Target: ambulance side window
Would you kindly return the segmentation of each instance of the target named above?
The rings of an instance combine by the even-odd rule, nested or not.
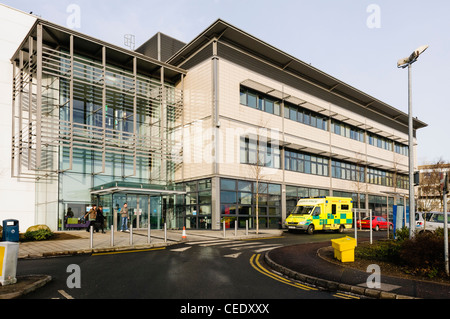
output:
[[[332,214],[336,214],[336,204],[333,204],[332,207]]]
[[[313,213],[313,216],[320,216],[321,212],[321,208],[320,207],[316,207]]]

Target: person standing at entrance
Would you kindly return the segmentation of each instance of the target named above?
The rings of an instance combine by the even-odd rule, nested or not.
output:
[[[121,214],[121,222],[122,220],[121,227],[121,231],[128,231],[128,217],[129,213],[128,211],[128,207],[127,203],[125,203],[120,212]]]
[[[87,212],[84,216],[85,220],[87,217],[88,221],[88,228],[85,230],[88,232],[90,231],[90,227],[93,226],[95,227],[95,223],[97,215],[97,206],[94,204],[88,213]]]
[[[100,205],[98,208],[96,218],[96,225],[97,227],[96,232],[100,231],[98,230],[101,229],[103,234],[104,232],[105,234],[104,228],[104,224],[105,218],[103,214],[103,207]]]

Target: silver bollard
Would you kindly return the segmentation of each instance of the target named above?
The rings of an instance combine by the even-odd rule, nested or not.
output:
[[[111,225],[111,246],[114,247],[114,227],[115,226]]]
[[[91,224],[90,229],[90,249],[93,249],[93,230],[94,228]]]
[[[133,244],[133,229],[132,225],[130,225],[131,227],[129,228],[130,236],[130,246],[134,245]]]
[[[150,221],[149,219],[148,226],[148,234],[147,243],[150,244],[151,242],[151,226]]]
[[[226,234],[225,221],[223,221],[223,238],[226,238]]]
[[[167,240],[167,225],[168,224],[164,223],[164,241],[166,244]]]
[[[235,222],[235,237],[237,237],[237,219]]]

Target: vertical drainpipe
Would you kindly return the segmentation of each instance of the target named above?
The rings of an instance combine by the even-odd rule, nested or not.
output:
[[[219,92],[218,81],[218,63],[219,59],[217,53],[217,41],[213,41],[213,55],[212,59],[213,67],[213,111],[214,139],[214,167],[213,172],[216,176],[219,172],[219,131],[220,127],[219,112],[219,100],[218,96]]]
[[[212,117],[213,123],[212,123],[214,138],[214,150],[211,154],[213,160],[213,178],[215,182],[213,184],[214,188],[214,192],[212,200],[213,206],[213,213],[215,216],[216,223],[214,223],[219,230],[220,228],[220,189],[219,166],[219,131],[220,127],[219,112],[219,99],[218,95],[219,93],[218,66],[219,62],[218,51],[218,44],[216,39],[212,44],[213,53],[212,62]]]

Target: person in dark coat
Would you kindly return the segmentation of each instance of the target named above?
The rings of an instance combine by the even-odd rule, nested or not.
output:
[[[105,233],[104,228],[104,224],[105,218],[103,213],[103,209],[102,205],[100,205],[97,210],[96,221],[96,232],[98,232],[100,228],[102,231],[102,233]]]

